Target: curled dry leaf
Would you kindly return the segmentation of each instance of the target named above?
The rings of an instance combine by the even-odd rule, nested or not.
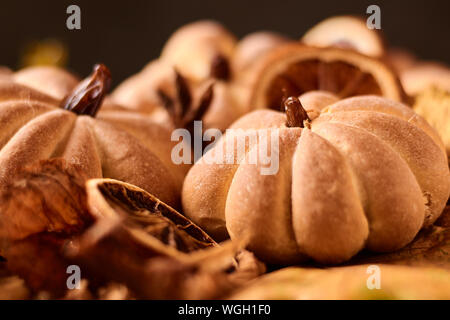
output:
[[[43,160],[21,172],[11,184],[5,187],[0,195],[0,252],[7,260],[6,267],[9,271],[22,277],[33,290],[48,290],[61,294],[65,288],[67,264],[63,258],[61,249],[72,236],[78,234],[92,222],[92,218],[87,209],[86,194],[84,189],[85,177],[81,170],[68,164],[62,159]]]
[[[16,177],[13,183],[7,186],[0,195],[0,240],[8,242],[23,239],[30,235],[42,232],[48,232],[64,234],[73,234],[82,230],[92,219],[87,210],[84,184],[86,179],[82,171],[73,166],[68,165],[63,159],[52,159],[42,161],[28,168]]]

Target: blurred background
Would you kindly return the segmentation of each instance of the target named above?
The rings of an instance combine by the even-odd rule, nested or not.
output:
[[[332,15],[353,14],[366,16],[366,8],[373,3],[381,7],[381,27],[389,43],[394,46],[403,47],[410,50],[422,59],[437,60],[450,64],[450,18],[450,0],[406,1],[383,1],[313,0],[307,1],[271,0],[227,0],[173,0],[81,1],[50,0],[30,1],[11,1],[1,0],[0,5],[0,37],[3,41],[0,52],[0,64],[16,69],[36,60],[36,52],[47,52],[78,75],[87,75],[95,62],[103,62],[112,70],[114,86],[130,75],[137,72],[147,63],[158,56],[165,41],[174,30],[186,23],[200,19],[214,19],[220,21],[239,37],[253,31],[268,29],[276,31],[297,39],[309,28],[321,20]],[[66,25],[66,9],[71,3],[81,7],[81,30],[67,30]]]

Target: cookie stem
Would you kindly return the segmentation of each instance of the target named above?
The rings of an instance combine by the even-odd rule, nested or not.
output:
[[[284,101],[285,112],[287,119],[286,127],[297,127],[304,128],[304,121],[311,121],[306,111],[303,107],[300,101],[297,97],[291,96]]]
[[[108,68],[102,64],[96,64],[91,75],[82,81],[74,88],[72,92],[63,99],[60,106],[65,109],[73,112],[79,115],[88,115],[94,117],[100,108],[106,94],[109,90],[111,85],[111,74]]]

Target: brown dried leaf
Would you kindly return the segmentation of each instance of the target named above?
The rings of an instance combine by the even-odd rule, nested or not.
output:
[[[85,177],[81,170],[69,165],[62,159],[53,159],[40,162],[22,171],[11,184],[5,187],[0,196],[0,253],[7,259],[6,268],[12,273],[21,276],[33,291],[48,290],[60,295],[66,288],[66,270],[68,263],[62,253],[62,249],[70,240],[71,236],[78,234],[91,223],[92,218],[87,209],[86,193],[84,189]]]
[[[185,128],[192,133],[193,127],[193,122],[196,120],[201,120],[204,115],[208,110],[212,102],[214,93],[214,81],[210,80],[205,81],[199,84],[192,81],[190,81],[175,69],[174,71],[175,77],[176,97],[172,97],[165,91],[161,89],[157,90],[157,94],[163,107],[166,109],[173,123],[176,128]]]
[[[429,266],[440,267],[450,269],[450,204],[445,209],[441,216],[434,225],[421,231],[416,237],[414,241],[402,249],[394,252],[382,254],[376,254],[364,252],[350,261],[350,264],[368,263],[383,263],[422,266]]]
[[[23,239],[31,235],[42,232],[51,232],[69,235],[80,231],[86,227],[92,219],[87,210],[86,196],[84,185],[86,179],[81,170],[69,165],[62,159],[51,159],[42,161],[26,169],[18,175],[10,185],[6,186],[0,196],[0,244],[6,245],[12,241]]]

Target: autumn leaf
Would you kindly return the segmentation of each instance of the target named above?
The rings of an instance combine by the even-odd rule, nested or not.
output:
[[[434,225],[420,231],[412,243],[403,248],[395,252],[379,254],[364,252],[352,259],[348,264],[373,263],[381,263],[398,264],[416,266],[427,266],[440,267],[450,269],[450,205],[447,205],[444,211]]]
[[[69,165],[62,159],[51,159],[42,161],[23,171],[14,179],[13,183],[5,187],[0,195],[0,244],[23,239],[31,235],[42,232],[49,232],[67,234],[77,233],[89,224],[92,219],[87,209],[86,200],[86,194],[84,188],[85,177],[81,170]]]

